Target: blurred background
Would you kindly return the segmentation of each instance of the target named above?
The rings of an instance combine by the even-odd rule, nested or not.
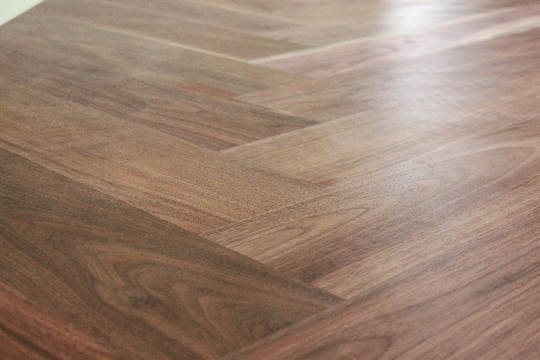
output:
[[[0,25],[1,25],[9,21],[31,8],[39,3],[44,0],[0,0]]]

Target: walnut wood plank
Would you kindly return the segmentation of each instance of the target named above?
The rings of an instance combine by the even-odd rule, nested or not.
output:
[[[295,0],[291,1],[281,0],[275,0],[270,2],[262,0],[203,0],[207,2],[225,3],[236,8],[247,9],[263,13],[269,13],[274,15],[297,19],[306,22],[321,22],[329,23],[341,21],[356,22],[364,16],[368,15],[388,27],[393,26],[405,26],[401,24],[408,24],[413,27],[418,21],[427,22],[443,19],[450,19],[465,15],[474,14],[516,5],[531,3],[535,0],[520,0],[516,1],[504,0],[500,1],[482,0],[472,4],[462,0],[453,0],[442,3],[434,3],[426,0],[414,1],[403,1],[390,4],[382,2],[366,2],[343,0],[332,1],[324,0]]]
[[[0,35],[0,45],[3,50],[0,55],[0,75],[20,84],[26,84],[34,88],[164,132],[212,149],[221,149],[307,126],[315,122],[296,117],[280,114],[261,107],[244,104],[232,99],[237,88],[252,88],[253,79],[263,75],[258,86],[266,87],[264,78],[275,77],[277,83],[281,83],[279,73],[249,72],[252,67],[233,65],[239,63],[225,60],[229,63],[216,62],[212,72],[205,61],[195,65],[184,65],[191,62],[205,60],[184,50],[170,52],[170,47],[146,41],[141,41],[109,32],[41,16],[26,16],[31,22],[18,21],[3,29]],[[199,80],[201,72],[207,74]],[[223,82],[231,85],[222,86]]]
[[[408,114],[424,119],[435,114],[446,114],[466,110],[480,102],[488,103],[494,94],[490,92],[501,85],[527,76],[534,82],[536,77],[527,75],[537,73],[538,49],[540,43],[539,28],[521,33],[505,36],[404,61],[398,59],[351,72],[325,78],[308,83],[241,96],[243,100],[292,114],[307,117],[323,122],[369,111],[385,116],[396,116],[396,114]]]
[[[454,47],[461,46],[517,32],[522,32],[529,29],[540,26],[540,6],[535,3],[521,6],[511,7],[489,12],[482,16],[468,17],[442,25],[429,31],[424,31],[414,34],[396,36],[368,38],[361,37],[354,41],[348,41],[327,46],[265,58],[252,60],[251,63],[258,64],[315,78],[322,78],[359,69],[368,66],[386,61],[401,61]]]
[[[540,69],[540,9],[537,0],[428,1],[284,0],[49,0],[0,30],[0,359],[141,360],[182,359],[429,359],[536,359],[540,357],[540,197]]]
[[[45,52],[44,56],[48,55],[45,46],[57,46],[56,51],[69,51],[94,60],[106,61],[123,69],[129,70],[129,74],[150,75],[155,79],[198,82],[237,94],[241,94],[264,90],[275,87],[295,84],[302,81],[303,77],[291,74],[220,57],[131,35],[123,34],[88,24],[76,24],[72,21],[46,16],[37,7],[19,19],[12,21],[9,25],[2,28],[3,40],[22,47],[29,42],[34,46],[41,46]],[[27,40],[17,39],[22,36],[33,38],[33,43]],[[39,49],[35,48],[34,53]]]
[[[121,357],[111,354],[89,337],[76,331],[72,328],[45,313],[21,294],[12,288],[0,283],[0,356],[4,359],[64,359],[68,360],[75,359],[88,359],[119,360]]]
[[[373,2],[357,1],[274,1],[228,0],[224,2],[232,7],[271,15],[283,19],[299,21],[304,23],[294,27],[269,31],[265,35],[278,40],[285,40],[309,47],[329,45],[339,42],[354,41],[361,38],[396,36],[418,31],[429,32],[435,27],[445,23],[463,20],[468,17],[477,17],[491,12],[495,12],[509,7],[534,3],[534,0],[510,1],[477,1],[473,4],[459,0],[455,1],[436,2],[428,1],[402,1],[389,3],[378,1]]]
[[[0,147],[14,152],[78,181],[92,186],[110,195],[192,231],[205,231],[295,202],[325,191],[322,187],[260,169],[222,154],[204,149],[158,131],[73,103],[0,79],[0,87],[4,90],[0,99]]]
[[[261,13],[246,11],[231,6],[227,6],[219,2],[209,2],[197,0],[185,0],[181,1],[167,0],[158,0],[150,2],[141,0],[124,0],[118,1],[104,0],[104,2],[118,3],[132,7],[149,9],[155,12],[168,14],[173,13],[180,18],[190,21],[222,28],[238,30],[250,34],[263,34],[267,32],[282,30],[296,26],[299,22],[288,19],[281,19],[262,12]]]
[[[419,277],[429,277],[434,263],[440,260],[441,267],[451,268],[456,264],[461,265],[461,259],[465,258],[467,262],[477,261],[479,265],[484,261],[488,264],[505,262],[506,253],[511,247],[516,246],[513,250],[515,254],[522,254],[530,250],[529,246],[538,246],[537,235],[539,227],[535,219],[538,215],[538,201],[533,194],[538,190],[539,178],[537,177],[516,187],[509,185],[506,193],[498,197],[494,194],[486,203],[471,210],[466,210],[456,216],[449,216],[430,228],[417,232],[411,236],[412,232],[405,234],[400,242],[386,250],[380,251],[315,282],[322,287],[342,296],[351,298],[387,282],[394,282],[412,274]],[[344,275],[349,279],[358,278],[354,285],[343,281]],[[447,265],[442,266],[442,261],[448,261]],[[527,235],[532,233],[532,239]],[[521,239],[525,243],[518,243]]]
[[[331,194],[264,215],[205,234],[210,239],[307,282],[312,282],[341,296],[350,296],[364,278],[354,269],[372,254],[391,248],[398,243],[406,243],[416,236],[458,216],[473,211],[495,198],[540,175],[540,128],[535,114],[530,120],[489,134],[454,142],[417,157],[355,180],[336,188]],[[332,278],[332,287],[324,281],[325,277]],[[446,226],[453,228],[451,221]]]
[[[257,35],[199,23],[178,16],[173,12],[161,11],[154,9],[138,7],[130,3],[126,7],[119,3],[97,1],[90,3],[83,1],[78,1],[75,6],[64,0],[50,0],[42,4],[36,9],[39,13],[72,20],[77,23],[87,23],[96,25],[130,34],[136,34],[169,43],[180,45],[233,59],[248,59],[276,54],[300,49],[304,46],[283,40],[277,40]]]
[[[362,113],[273,137],[224,150],[224,152],[267,168],[312,182],[330,186],[353,182],[369,174],[415,157],[456,140],[467,138],[500,128],[506,127],[511,123],[534,119],[537,114],[536,106],[540,96],[540,82],[530,74],[520,79],[495,85],[490,91],[482,89],[476,93],[478,102],[468,101],[447,114],[441,111],[440,115],[424,111],[425,107],[402,112],[400,108],[386,109],[366,109]],[[435,103],[432,107],[436,108],[439,104]]]
[[[408,250],[389,253],[371,263],[372,270],[365,276],[373,276],[352,300],[345,303],[243,350],[227,359],[320,359],[335,358],[380,359],[534,359],[540,355],[540,307],[536,300],[540,293],[540,275],[538,266],[540,226],[538,222],[540,204],[536,195],[540,186],[539,177],[495,200],[476,215],[473,211],[451,225],[447,224],[426,238],[423,244],[416,243]],[[392,266],[403,260],[404,267]],[[414,257],[413,263],[404,265]]]
[[[496,39],[390,65],[372,66],[360,71],[319,80],[310,84],[296,87],[292,93],[282,89],[279,101],[262,102],[269,106],[276,106],[283,110],[315,118],[324,122],[343,115],[353,114],[338,120],[230,149],[225,152],[274,170],[312,182],[332,186],[343,183],[411,158],[456,139],[482,133],[487,129],[495,129],[511,121],[535,117],[540,79],[535,65],[539,60],[536,48],[540,43],[540,30],[535,30]],[[256,94],[247,96],[252,99],[260,97]]]
[[[39,358],[52,358],[58,353],[71,359],[87,359],[86,350],[96,358],[108,359],[110,353],[129,359],[215,359],[339,302],[339,299],[279,275],[258,264],[181,229],[45,169],[8,152],[0,149],[0,240],[3,250],[0,256],[0,280],[8,294],[1,301],[1,332],[42,350]],[[57,337],[68,347],[61,350],[62,343],[47,344]],[[38,307],[31,305],[20,296],[31,299]],[[17,324],[13,317],[19,313],[23,316]],[[74,331],[70,333],[65,326],[73,327]],[[21,296],[14,294],[9,288],[15,289]],[[49,316],[56,320],[48,323]]]

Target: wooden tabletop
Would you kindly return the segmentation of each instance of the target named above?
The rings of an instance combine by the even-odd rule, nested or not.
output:
[[[48,0],[0,28],[0,359],[139,359],[317,360],[384,359],[540,359],[540,1],[525,0],[435,1],[359,0]]]

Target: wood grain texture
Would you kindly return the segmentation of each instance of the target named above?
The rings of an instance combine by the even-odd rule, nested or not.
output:
[[[225,3],[236,8],[247,9],[258,12],[297,19],[306,22],[317,22],[332,23],[340,21],[347,21],[351,23],[363,17],[369,17],[388,26],[414,26],[418,21],[427,22],[444,19],[450,19],[471,14],[476,14],[516,5],[532,3],[532,0],[519,0],[515,1],[505,0],[482,0],[471,4],[463,0],[452,0],[441,3],[435,3],[425,0],[411,0],[388,3],[384,2],[368,2],[341,0],[332,1],[324,0],[295,0],[291,1],[281,0],[268,1],[260,0],[203,0],[207,2]]]
[[[437,226],[451,219],[478,208],[495,197],[499,196],[540,174],[540,130],[535,114],[530,120],[495,132],[467,140],[457,141],[417,157],[355,180],[336,188],[331,194],[236,224],[205,234],[208,238],[305,281],[314,283],[341,296],[348,297],[358,289],[363,280],[362,272],[355,269],[355,264],[360,264],[373,253],[388,249],[398,243],[407,243],[416,236]],[[332,282],[340,286],[330,286],[323,280],[326,276],[333,278]]]
[[[498,84],[490,91],[490,95],[450,112],[433,117],[417,108],[402,112],[396,107],[392,111],[385,106],[380,112],[376,107],[351,116],[270,138],[225,150],[224,152],[285,174],[328,186],[334,186],[353,182],[373,172],[378,171],[420,155],[454,141],[481,135],[496,129],[502,129],[512,123],[535,119],[537,112],[535,105],[539,102],[540,90],[538,79],[528,76],[515,81]],[[439,104],[431,104],[435,109]],[[294,158],[289,157],[291,153],[295,154]]]
[[[257,168],[251,165],[193,145],[158,131],[43,93],[8,81],[0,80],[3,93],[0,99],[0,122],[2,129],[0,136],[0,148],[8,149],[71,178],[94,187],[112,196],[193,231],[204,231],[272,209],[282,207],[299,199],[304,199],[325,190],[321,187]]]
[[[536,300],[540,293],[538,256],[540,251],[537,239],[540,234],[538,190],[540,179],[537,177],[488,204],[479,211],[472,211],[458,221],[450,221],[424,238],[422,244],[404,243],[400,250],[378,255],[365,264],[371,267],[357,276],[366,276],[366,285],[357,290],[357,295],[349,301],[285,331],[268,338],[228,359],[374,359],[535,359],[540,353],[539,340],[540,310]]]
[[[111,354],[101,346],[97,344],[90,338],[45,313],[21,294],[13,289],[0,283],[0,356],[4,359],[18,360],[29,359],[86,359],[119,360],[120,357]]]
[[[540,59],[537,52],[539,29],[529,31],[441,52],[405,62],[370,66],[364,70],[326,78],[298,87],[290,93],[281,88],[280,100],[261,101],[266,105],[309,117],[316,117],[322,124],[229,149],[224,152],[283,173],[327,186],[342,184],[424,153],[454,140],[485,133],[485,129],[495,129],[517,120],[529,119],[535,116],[539,85],[536,65]],[[261,93],[247,96],[258,100]]]
[[[170,80],[198,82],[237,94],[248,93],[301,82],[303,77],[258,66],[254,66],[241,61],[236,61],[186,48],[165,44],[133,35],[124,34],[90,24],[83,24],[42,14],[38,8],[15,20],[2,30],[10,34],[2,39],[21,46],[25,43],[15,37],[25,36],[32,38],[35,42],[28,42],[34,46],[56,46],[56,51],[69,51],[95,61],[100,58],[104,62],[109,61],[109,67],[115,66],[125,70],[128,75],[149,76],[159,81]],[[33,48],[34,53],[38,53],[38,48]]]
[[[289,19],[275,17],[263,12],[258,13],[256,12],[244,11],[240,8],[228,6],[220,2],[212,2],[189,0],[178,1],[170,0],[159,0],[150,2],[141,0],[135,0],[131,1],[125,0],[106,0],[107,2],[126,5],[130,7],[135,6],[167,14],[173,13],[177,16],[188,21],[228,29],[238,30],[246,33],[259,34],[287,29],[297,25],[299,22]]]
[[[294,85],[286,88],[275,89],[242,96],[244,100],[299,116],[303,116],[323,122],[365,112],[389,116],[408,115],[422,120],[432,118],[434,113],[442,115],[470,111],[481,102],[488,103],[496,96],[498,87],[507,85],[526,77],[532,81],[537,79],[533,74],[537,72],[539,37],[540,30],[534,29],[528,31],[451,49],[404,61],[398,59],[363,69],[321,79],[305,84]]]
[[[118,2],[96,1],[89,3],[85,1],[78,1],[71,6],[66,6],[65,0],[51,0],[40,5],[39,13],[56,17],[70,19],[76,22],[87,23],[132,34],[136,34],[169,43],[177,44],[233,59],[248,59],[276,54],[301,49],[301,45],[283,40],[276,40],[261,36],[200,23],[189,20],[170,12],[137,6],[131,3],[125,6]],[[124,15],[129,11],[129,16]]]
[[[346,308],[335,309],[322,318],[311,321],[260,344],[228,359],[325,359],[333,357],[367,359],[502,359],[512,358],[521,359],[536,359],[540,353],[538,346],[540,316],[536,302],[532,300],[538,296],[539,290],[536,260],[526,256],[508,265],[507,269],[500,269],[497,275],[483,276],[477,281],[472,281],[454,290],[438,295],[405,299],[396,293],[374,296],[372,300],[367,296],[351,304]],[[430,286],[425,281],[421,286]]]
[[[536,359],[540,357],[540,131],[539,111],[540,95],[540,11],[538,0],[398,0],[151,0],[48,0],[0,30],[0,359],[207,360],[300,359]]]
[[[59,351],[65,356],[83,355],[86,347],[98,358],[107,358],[107,352],[93,351],[105,348],[124,358],[181,359],[215,359],[336,303],[339,299],[283,277],[250,260],[90,189],[0,149],[0,211],[1,217],[0,240],[2,247],[0,274],[1,282],[31,299],[39,306],[37,310],[17,295],[1,300],[6,307],[13,301],[22,302],[17,310],[29,319],[18,326],[12,322],[14,309],[2,309],[2,328],[12,334],[16,333],[44,351]],[[41,336],[63,336],[67,330],[56,323],[48,323],[42,312],[75,329],[70,342],[74,351],[61,351],[61,343],[47,345]],[[93,338],[96,346],[74,339],[80,331],[82,339]],[[20,334],[26,325],[30,329]]]
[[[342,0],[338,1],[323,0],[319,1],[255,1],[225,0],[218,3],[225,3],[236,9],[241,9],[263,14],[270,14],[281,19],[294,20],[302,23],[294,27],[279,29],[267,32],[266,36],[279,40],[285,40],[311,47],[330,45],[339,42],[354,41],[358,39],[376,37],[392,37],[414,32],[431,32],[433,28],[449,22],[459,21],[465,18],[481,16],[487,13],[494,12],[513,6],[531,4],[535,0],[509,1],[476,1],[474,4],[460,0],[455,0],[442,2],[424,1],[394,1],[390,2],[376,1],[371,2]]]
[[[258,106],[244,104],[232,99],[238,90],[244,91],[262,86],[267,87],[264,78],[276,78],[269,83],[273,86],[288,78],[272,72],[258,71],[250,73],[251,66],[227,60],[215,62],[213,57],[203,54],[206,60],[186,50],[181,50],[142,40],[131,38],[85,26],[75,26],[71,23],[42,16],[31,16],[31,22],[15,22],[0,35],[0,44],[3,50],[0,56],[1,75],[15,82],[82,104],[127,120],[136,122],[211,149],[221,149],[307,126],[315,122],[291,116],[279,114]],[[206,64],[213,61],[213,70]]]
[[[322,78],[348,72],[386,61],[402,61],[442,50],[465,45],[526,30],[540,26],[540,6],[534,3],[521,6],[501,9],[472,17],[467,17],[448,23],[444,23],[433,29],[412,34],[383,37],[366,38],[362,37],[354,41],[347,41],[340,43],[333,43],[327,46],[259,59],[251,60],[252,63],[316,78]]]

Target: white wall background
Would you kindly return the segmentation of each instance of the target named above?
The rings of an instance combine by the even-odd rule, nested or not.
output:
[[[39,3],[44,0],[0,0],[0,25],[5,23],[26,11]]]

